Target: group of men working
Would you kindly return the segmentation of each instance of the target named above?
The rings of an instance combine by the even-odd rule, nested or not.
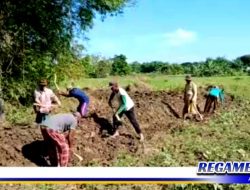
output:
[[[75,130],[78,125],[80,120],[87,114],[90,101],[89,98],[83,90],[68,85],[66,92],[59,92],[59,95],[76,98],[79,102],[77,109],[73,114],[67,113],[52,115],[50,114],[56,106],[61,106],[61,103],[59,99],[52,90],[48,88],[48,84],[47,80],[41,80],[38,87],[35,91],[34,95],[35,99],[34,107],[36,114],[36,123],[40,126],[41,132],[46,143],[49,148],[49,155],[51,164],[63,167],[68,165],[70,158],[73,156],[75,147]],[[136,118],[134,107],[135,105],[128,93],[115,82],[110,82],[109,86],[112,92],[108,101],[109,106],[114,110],[112,100],[116,97],[119,103],[118,109],[114,111],[112,137],[115,137],[119,135],[118,128],[122,125],[121,118],[124,114],[128,118],[139,137],[140,141],[145,140],[139,124]],[[192,81],[191,76],[186,76],[186,83],[184,97],[183,119],[185,119],[187,114],[199,115],[201,119],[203,119],[197,107],[197,85]],[[218,102],[218,98],[223,101],[223,91],[217,87],[211,87],[208,94],[204,112],[209,112],[212,104],[214,104],[214,110]]]
[[[190,114],[193,115],[198,115],[201,121],[202,119],[203,121],[203,117],[198,106],[197,105],[197,95],[198,93],[197,86],[192,80],[191,76],[189,75],[185,78],[186,80],[186,84],[184,92],[184,99],[183,118],[186,119]],[[220,101],[222,104],[224,101],[224,91],[223,89],[218,87],[219,86],[209,86],[207,90],[208,90],[207,94],[206,95],[206,101],[203,114],[204,112],[205,114],[210,112],[212,106],[213,104],[213,111],[215,111]]]
[[[51,164],[63,167],[68,165],[70,159],[74,153],[75,145],[75,130],[81,118],[85,117],[88,111],[89,103],[90,103],[89,98],[84,91],[78,88],[73,88],[72,86],[68,86],[66,92],[59,92],[59,95],[76,98],[79,102],[77,109],[73,114],[69,113],[51,115],[52,110],[57,106],[61,106],[61,103],[59,99],[52,90],[48,88],[48,84],[47,80],[41,80],[38,87],[35,91],[34,95],[35,101],[34,105],[34,109],[36,113],[36,123],[40,126],[41,132],[46,143],[47,147],[49,147],[49,155]],[[125,114],[131,123],[139,137],[141,141],[145,140],[141,130],[136,118],[134,110],[134,103],[128,94],[123,88],[119,87],[116,82],[109,83],[112,92],[109,99],[109,106],[113,109],[112,101],[115,96],[119,102],[119,106],[113,117],[113,132],[112,137],[115,137],[119,135],[118,129],[122,124],[121,117]]]

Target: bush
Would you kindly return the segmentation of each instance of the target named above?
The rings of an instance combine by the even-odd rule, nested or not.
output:
[[[98,62],[96,66],[95,73],[96,78],[103,78],[108,77],[111,71],[111,65],[108,61],[102,60]]]

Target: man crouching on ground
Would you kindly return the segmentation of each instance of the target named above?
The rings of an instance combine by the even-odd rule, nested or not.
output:
[[[58,114],[50,116],[47,117],[41,124],[41,129],[44,140],[45,140],[49,147],[49,155],[50,161],[52,166],[67,167],[70,159],[70,158],[73,154],[75,145],[75,130],[78,124],[78,122],[81,117],[80,113],[76,112],[73,114]]]
[[[112,92],[109,99],[109,102],[108,102],[111,108],[113,109],[112,102],[112,100],[116,95],[119,102],[119,107],[117,111],[114,115],[113,118],[113,122],[114,132],[113,137],[117,136],[119,135],[118,130],[118,128],[121,124],[121,120],[120,118],[125,114],[131,123],[134,128],[136,132],[139,136],[140,137],[140,141],[144,141],[144,137],[142,133],[139,125],[136,119],[134,111],[134,103],[133,101],[124,89],[118,86],[119,85],[115,82],[110,82],[109,85],[111,88]]]

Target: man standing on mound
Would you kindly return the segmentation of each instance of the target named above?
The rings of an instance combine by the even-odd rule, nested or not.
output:
[[[183,118],[186,119],[186,117],[188,114],[199,115],[200,119],[202,120],[203,118],[201,114],[199,112],[197,106],[197,86],[192,80],[191,76],[189,75],[187,75],[185,79],[186,81],[186,83],[184,93],[184,103],[183,114]]]
[[[64,96],[67,97],[71,97],[76,98],[79,102],[79,107],[78,105],[77,110],[81,115],[82,117],[86,116],[88,110],[89,104],[89,98],[86,94],[85,92],[78,88],[75,88],[70,85],[67,88],[67,92],[59,92],[59,94]]]
[[[69,113],[52,115],[47,117],[46,118],[41,124],[41,129],[44,140],[48,145],[50,162],[52,166],[67,167],[70,159],[70,158],[73,154],[75,145],[75,130],[78,124],[78,122],[81,117],[80,113],[76,112],[77,113],[71,114]]]
[[[119,135],[118,128],[121,124],[121,117],[125,114],[131,123],[134,128],[136,132],[139,136],[140,137],[140,141],[144,141],[144,137],[142,133],[139,125],[136,119],[136,117],[134,111],[134,103],[133,101],[124,89],[118,86],[119,85],[115,82],[110,82],[109,85],[111,88],[112,92],[109,99],[109,105],[113,110],[112,101],[115,96],[118,99],[119,105],[118,109],[114,115],[113,118],[113,122],[114,132],[113,137],[117,136]]]

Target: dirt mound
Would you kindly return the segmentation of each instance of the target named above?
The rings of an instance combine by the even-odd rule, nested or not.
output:
[[[108,106],[107,102],[111,92],[104,90],[94,90],[96,91],[87,90],[88,94],[90,95],[92,104],[90,108],[91,117],[84,120],[78,130],[78,143],[76,152],[83,157],[83,161],[79,163],[76,158],[73,159],[72,166],[79,166],[98,165],[107,166],[115,162],[119,153],[141,154],[146,151],[144,145],[139,142],[133,129],[127,119],[123,117],[123,125],[120,129],[120,136],[114,139],[105,137],[110,132],[112,117],[112,111]],[[176,130],[181,129],[183,123],[181,117],[183,105],[183,97],[181,93],[175,92],[160,91],[154,92],[149,90],[137,91],[133,87],[129,92],[136,105],[135,110],[138,120],[145,136],[145,144],[152,147],[163,139],[165,133],[172,133]],[[1,166],[47,166],[46,155],[47,155],[40,131],[35,125],[22,127],[16,126],[4,128],[2,125],[0,132],[0,150],[1,154],[0,163]],[[198,101],[199,107],[203,109],[205,100],[203,95],[200,95]],[[229,107],[232,101],[231,97],[226,97],[226,105]],[[206,115],[205,121],[211,116]]]

